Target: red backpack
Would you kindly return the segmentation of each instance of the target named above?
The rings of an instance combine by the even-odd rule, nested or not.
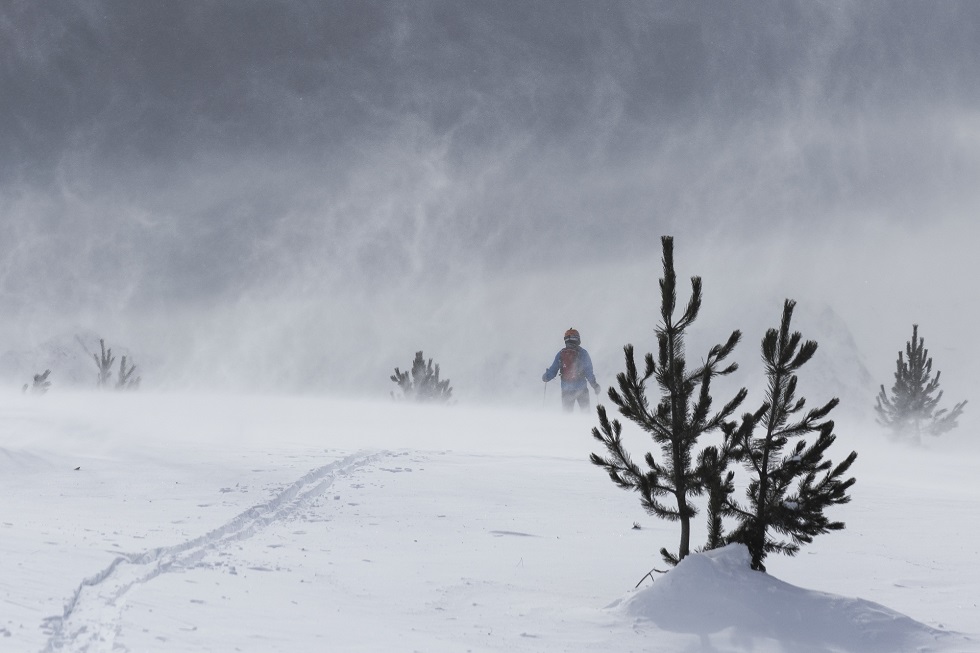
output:
[[[581,375],[581,371],[578,362],[579,351],[577,347],[566,347],[561,350],[560,355],[560,373],[563,380],[570,381],[574,381],[579,379]]]

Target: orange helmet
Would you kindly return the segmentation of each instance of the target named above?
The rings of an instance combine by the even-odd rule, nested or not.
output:
[[[581,340],[579,332],[575,328],[570,328],[565,332],[564,336],[564,340],[567,345],[576,345],[580,344]]]

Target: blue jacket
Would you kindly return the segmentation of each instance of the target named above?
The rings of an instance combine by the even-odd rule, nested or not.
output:
[[[574,348],[578,351],[577,364],[579,368],[580,372],[577,379],[571,380],[562,377],[561,382],[562,392],[575,391],[585,388],[587,383],[594,387],[598,385],[594,375],[593,366],[592,362],[587,350],[579,346]],[[553,379],[558,375],[561,365],[561,356],[563,349],[557,353],[551,366],[547,369],[542,378],[543,381],[547,382]]]

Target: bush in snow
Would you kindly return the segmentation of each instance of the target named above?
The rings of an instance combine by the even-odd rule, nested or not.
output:
[[[625,489],[638,492],[643,506],[648,513],[663,519],[679,522],[681,527],[679,546],[675,554],[662,547],[660,553],[668,564],[675,565],[691,552],[691,520],[699,513],[692,499],[709,489],[708,480],[728,466],[727,453],[717,447],[703,447],[695,461],[695,448],[701,436],[720,429],[748,394],[744,388],[719,411],[712,414],[711,379],[737,370],[736,364],[721,367],[740,339],[740,331],[734,331],[725,344],[712,347],[701,365],[687,370],[684,338],[687,330],[698,316],[701,304],[701,278],[692,276],[692,294],[682,315],[676,320],[676,276],[673,264],[673,239],[666,235],[662,239],[664,277],[660,279],[662,323],[657,327],[658,359],[647,353],[644,375],[639,377],[632,345],[625,346],[626,371],[617,375],[618,389],[610,388],[608,395],[622,416],[632,421],[649,434],[660,450],[659,460],[652,452],[645,453],[646,470],[636,464],[625,449],[621,438],[622,424],[617,420],[609,421],[604,405],[598,405],[599,427],[592,430],[593,436],[606,447],[607,457],[591,454],[591,462],[605,469],[614,483]],[[652,379],[659,391],[658,403],[652,409],[647,396],[647,383]],[[721,544],[718,533],[709,534],[709,548]]]
[[[802,544],[811,542],[815,535],[845,528],[843,523],[829,521],[823,511],[830,506],[850,502],[847,491],[855,482],[854,478],[845,479],[844,475],[858,455],[853,451],[836,467],[822,457],[836,439],[833,421],[824,419],[840,401],[835,399],[798,417],[805,405],[805,399],[796,397],[797,372],[817,351],[817,342],[802,341],[800,332],[789,332],[795,302],[786,300],[779,329],[769,329],[761,343],[768,384],[766,402],[754,413],[745,414],[738,429],[732,424],[726,425],[726,450],[732,459],[741,461],[749,475],[745,506],[732,499],[733,473],[715,474],[711,495],[721,498],[722,514],[736,519],[738,525],[725,541],[744,543],[750,551],[752,569],[765,571],[764,558],[770,553],[796,554]],[[817,432],[817,440],[810,446],[801,437]]]
[[[433,402],[446,403],[452,398],[452,390],[449,379],[440,380],[440,368],[438,364],[434,365],[431,357],[426,363],[422,351],[418,351],[415,356],[411,371],[402,372],[397,366],[390,379],[398,385],[401,391],[401,398],[421,402]]]
[[[939,388],[941,372],[937,371],[935,377],[931,376],[933,362],[924,346],[924,338],[918,336],[918,325],[913,325],[913,337],[906,345],[907,361],[900,350],[897,360],[894,385],[889,396],[881,384],[875,407],[878,423],[888,428],[898,437],[918,442],[923,433],[937,436],[955,428],[967,402],[963,401],[955,405],[951,411],[945,409],[935,410],[944,393]]]

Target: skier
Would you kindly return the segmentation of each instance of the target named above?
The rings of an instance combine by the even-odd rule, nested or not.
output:
[[[591,359],[587,351],[579,345],[581,341],[579,332],[573,328],[569,328],[564,335],[565,347],[556,354],[554,361],[541,378],[546,383],[555,378],[560,372],[561,376],[562,405],[566,411],[572,411],[577,402],[583,411],[589,409],[588,383],[598,396],[599,386],[595,378]]]

